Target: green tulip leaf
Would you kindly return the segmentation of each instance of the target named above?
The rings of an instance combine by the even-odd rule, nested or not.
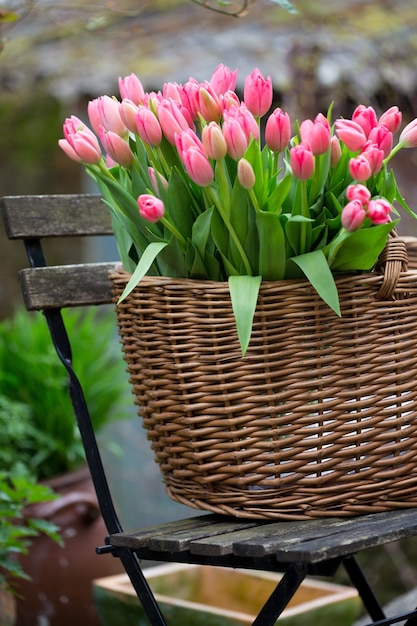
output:
[[[236,325],[242,356],[245,356],[250,341],[252,330],[253,320],[256,308],[262,277],[258,276],[237,275],[229,277],[229,287],[234,315],[236,321]]]
[[[323,250],[316,250],[289,259],[296,264],[302,271],[318,294],[329,307],[335,311],[338,316],[341,316],[340,306],[337,289],[332,272],[329,267],[325,256]]]
[[[143,253],[136,268],[124,290],[118,301],[118,304],[124,300],[133,290],[140,281],[146,274],[158,255],[168,244],[168,242],[152,242],[147,247]]]

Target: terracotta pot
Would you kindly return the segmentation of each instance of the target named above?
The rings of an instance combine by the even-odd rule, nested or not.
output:
[[[32,581],[19,583],[18,591],[22,598],[17,601],[18,626],[99,626],[100,622],[94,604],[92,593],[92,581],[97,577],[121,573],[123,569],[118,559],[108,556],[96,556],[95,547],[103,544],[107,532],[99,511],[98,504],[92,483],[87,468],[44,482],[62,496],[54,501],[28,507],[27,515],[40,517],[53,522],[59,526],[65,545],[61,547],[47,537],[40,537],[35,540],[27,557],[21,559],[24,570],[31,577]]]
[[[14,595],[4,587],[0,586],[0,626],[14,626],[16,623],[16,600]]]

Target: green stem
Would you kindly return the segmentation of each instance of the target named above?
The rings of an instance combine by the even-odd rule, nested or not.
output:
[[[393,156],[399,152],[402,148],[406,146],[407,142],[399,142],[391,151],[389,155],[385,158],[383,162],[384,166],[386,166],[386,165]]]
[[[249,195],[254,206],[256,211],[258,212],[261,210],[259,204],[258,200],[254,191],[252,187],[251,189],[248,190]]]
[[[300,181],[301,187],[301,215],[304,217],[309,217],[308,205],[307,192],[307,181],[304,180]],[[308,251],[307,240],[307,227],[309,226],[307,222],[301,222],[300,227],[300,254],[304,254]]]
[[[185,250],[186,246],[186,241],[185,239],[175,226],[168,220],[164,217],[160,218],[160,222],[164,224],[164,225],[178,240]]]
[[[223,207],[217,195],[212,187],[206,187],[206,192],[213,202],[217,209],[238,251],[245,268],[247,275],[251,276],[253,275],[251,267],[249,261],[241,243],[231,223],[230,222],[229,217],[225,212]]]

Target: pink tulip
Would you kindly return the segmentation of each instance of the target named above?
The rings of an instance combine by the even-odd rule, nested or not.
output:
[[[400,143],[404,144],[404,147],[408,148],[417,147],[417,119],[414,119],[413,121],[406,125],[401,134],[399,139]]]
[[[198,112],[199,108],[198,102],[200,87],[200,83],[194,79],[190,78],[184,85],[181,93],[182,97],[182,103],[185,108],[189,111],[193,120],[198,120],[199,116]]]
[[[142,103],[145,97],[145,91],[142,84],[140,79],[133,73],[123,78],[119,77],[118,82],[120,95],[122,99],[127,99],[131,100],[134,104],[138,104]]]
[[[350,120],[338,119],[335,123],[338,137],[347,147],[350,151],[355,152],[361,149],[365,144],[367,140],[367,137],[362,127],[357,122]]]
[[[371,168],[371,172],[373,175],[378,173],[382,169],[384,157],[384,151],[377,146],[376,144],[372,144],[368,142],[365,147],[361,154],[367,159]]]
[[[230,90],[220,96],[223,111],[228,110],[232,107],[237,106],[235,107],[240,107],[241,103],[237,94],[233,91]]]
[[[246,135],[248,142],[252,139],[259,140],[260,135],[259,126],[254,116],[248,109],[244,103],[239,106],[233,106],[223,112],[223,116],[225,121],[232,119],[236,119],[244,131]]]
[[[243,158],[239,160],[238,165],[237,173],[240,184],[243,188],[247,190],[252,189],[255,184],[256,180],[254,171],[252,165],[245,159]]]
[[[163,99],[170,99],[182,103],[182,86],[176,83],[169,82],[164,84],[162,92]]]
[[[330,148],[330,164],[332,168],[335,168],[339,162],[342,155],[341,145],[339,140],[337,136],[333,136],[331,137]]]
[[[83,163],[83,160],[71,146],[66,139],[59,139],[58,142],[59,147],[61,148],[70,159],[78,163]]]
[[[228,91],[234,91],[236,85],[238,70],[233,71],[229,68],[223,64],[219,64],[215,70],[210,80],[210,84],[213,89],[217,95],[221,95],[226,93]]]
[[[349,170],[351,175],[353,179],[360,182],[364,182],[370,178],[372,174],[371,166],[367,158],[363,155],[360,155],[355,158],[350,159],[349,164]]]
[[[121,118],[119,110],[119,102],[115,99],[108,96],[102,96],[93,100],[88,103],[88,113],[91,125],[96,133],[98,134],[100,126],[104,126],[105,130],[115,132],[121,136],[126,135],[127,129]]]
[[[352,115],[352,120],[359,124],[363,129],[367,137],[369,137],[369,134],[373,128],[378,124],[377,116],[375,111],[372,106],[367,107],[363,105],[358,105]]]
[[[272,104],[273,95],[272,80],[270,76],[265,79],[259,69],[255,68],[250,75],[246,77],[244,85],[244,102],[251,113],[256,117],[260,117],[266,114],[270,108]]]
[[[227,145],[227,152],[233,159],[238,160],[243,157],[249,144],[249,140],[247,135],[239,120],[233,117],[225,117],[222,130],[223,130],[223,135]]]
[[[162,140],[162,128],[156,116],[151,110],[144,106],[140,106],[135,116],[136,132],[144,143],[151,146],[158,146]]]
[[[130,132],[137,133],[136,121],[135,118],[139,108],[133,101],[128,99],[124,99],[119,105],[119,110],[120,116],[122,120],[126,127]]]
[[[350,201],[359,200],[363,206],[367,205],[371,197],[371,193],[368,188],[364,185],[360,184],[352,184],[347,187],[346,192],[346,198]]]
[[[219,97],[209,83],[205,82],[200,88],[197,98],[197,103],[198,111],[207,123],[213,121],[219,122],[223,108]]]
[[[351,200],[343,209],[341,215],[341,221],[342,225],[346,230],[351,231],[357,230],[362,224],[366,216],[365,211],[360,200]]]
[[[393,145],[393,135],[391,131],[384,125],[377,125],[370,132],[368,141],[375,144],[379,149],[383,151],[385,159],[389,155],[392,149]]]
[[[306,180],[313,176],[315,164],[314,156],[308,144],[302,143],[293,147],[290,151],[290,164],[295,177],[301,180]]]
[[[265,127],[265,141],[269,148],[274,152],[278,153],[283,151],[287,146],[291,137],[291,124],[289,114],[283,112],[280,108],[276,108],[267,119]]]
[[[115,163],[117,163],[124,167],[129,167],[132,165],[134,158],[132,151],[128,143],[120,136],[112,131],[105,131],[103,127],[100,128],[100,138],[103,146],[107,153]]]
[[[65,120],[63,127],[64,139],[59,140],[59,145],[64,152],[73,160],[89,164],[98,164],[102,157],[100,145],[96,136],[80,119],[75,116],[71,116]]]
[[[216,122],[212,122],[203,128],[202,133],[202,141],[206,154],[212,159],[218,161],[224,158],[227,153],[227,144],[220,126]]]
[[[379,125],[385,125],[394,135],[398,131],[401,124],[402,118],[402,114],[400,110],[399,110],[397,106],[393,106],[383,113],[379,119]]]
[[[191,179],[198,185],[202,187],[206,187],[212,183],[214,179],[214,172],[211,164],[204,152],[195,147],[190,147],[182,152],[181,151],[180,156],[186,170]]]
[[[188,128],[180,133],[175,135],[175,145],[179,154],[191,148],[195,148],[205,155],[205,150],[204,146],[202,142],[199,138],[194,130]]]
[[[300,127],[300,135],[303,142],[307,142],[310,146],[312,151],[315,156],[326,153],[330,146],[330,127],[326,118],[322,115],[316,117],[315,121],[307,120],[303,121]]]
[[[164,99],[159,104],[157,112],[160,125],[166,138],[171,144],[175,144],[175,134],[187,129],[188,128],[193,128],[193,123],[189,111],[181,104],[176,101]]]
[[[368,204],[366,211],[367,215],[373,224],[377,225],[386,223],[390,221],[390,215],[392,208],[390,204],[387,200],[383,198],[378,198],[380,199],[371,200]]]
[[[152,195],[148,194],[143,194],[139,196],[138,201],[139,213],[141,217],[148,221],[153,222],[157,222],[164,214],[164,205],[163,201],[156,197]]]
[[[152,167],[148,167],[148,173],[149,177],[153,190],[158,196],[159,192],[159,183],[166,189],[168,188],[168,182],[163,175]]]

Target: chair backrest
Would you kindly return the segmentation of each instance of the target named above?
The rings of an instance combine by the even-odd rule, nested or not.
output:
[[[96,195],[51,195],[47,196],[14,196],[2,198],[1,203],[6,232],[9,239],[19,239],[24,241],[31,268],[22,270],[19,274],[26,308],[30,310],[40,310],[73,306],[108,303],[112,301],[111,286],[108,277],[108,270],[115,265],[111,263],[88,263],[77,265],[47,267],[42,243],[44,239],[79,236],[84,237],[112,235],[111,221],[110,216],[100,196]],[[46,268],[39,272],[40,267]]]
[[[116,263],[84,263],[48,266],[44,251],[44,240],[53,238],[72,237],[112,236],[110,215],[99,195],[44,195],[40,196],[17,196],[3,197],[0,202],[6,233],[9,239],[22,240],[25,246],[30,267],[20,270],[19,277],[26,309],[43,311],[58,355],[68,372],[70,393],[83,442],[88,464],[96,491],[102,515],[109,533],[120,532],[121,528],[110,493],[82,387],[72,366],[71,346],[60,310],[66,307],[107,304],[113,300],[108,272]]]

